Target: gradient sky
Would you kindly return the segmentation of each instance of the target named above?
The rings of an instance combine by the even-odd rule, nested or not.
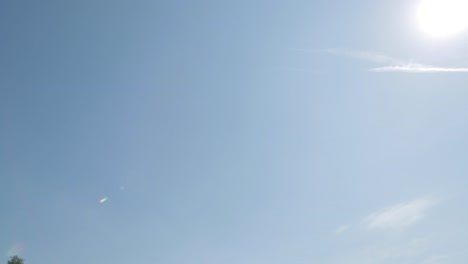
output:
[[[5,263],[11,254],[19,254],[29,264],[137,263],[270,264],[395,264],[466,264],[468,240],[468,161],[468,72],[415,72],[414,68],[468,68],[468,32],[444,38],[433,38],[422,32],[414,19],[418,0],[218,1],[182,1],[118,0],[44,1],[0,0],[0,262]]]

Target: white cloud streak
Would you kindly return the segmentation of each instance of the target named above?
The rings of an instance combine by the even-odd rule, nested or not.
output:
[[[323,52],[335,55],[344,56],[375,63],[383,64],[387,64],[386,66],[376,67],[369,69],[370,71],[384,73],[389,72],[412,73],[468,73],[468,68],[463,68],[441,67],[434,66],[410,62],[388,56],[384,54],[373,52],[345,51],[344,50],[328,49]]]
[[[468,68],[448,68],[436,67],[425,65],[408,65],[404,66],[391,66],[379,67],[371,69],[371,71],[376,72],[394,72],[415,73],[442,73],[447,72],[464,73],[468,72]]]
[[[345,225],[342,225],[335,229],[335,234],[338,235],[342,234],[348,231],[349,230],[349,226]]]
[[[370,61],[375,63],[390,64],[400,64],[404,63],[404,62],[395,58],[393,58],[383,54],[375,52],[349,51],[332,49],[328,49],[324,52],[335,55],[345,56],[361,60]]]
[[[400,229],[411,225],[417,222],[424,217],[425,212],[431,207],[432,207],[434,203],[427,199],[418,199],[410,202],[398,204],[391,207],[386,208],[378,212],[373,213],[365,217],[362,222],[368,229],[372,230],[381,229],[379,230],[392,229]]]

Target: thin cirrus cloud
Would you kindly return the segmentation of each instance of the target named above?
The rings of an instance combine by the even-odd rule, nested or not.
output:
[[[363,60],[386,65],[378,67],[371,68],[370,71],[375,72],[391,72],[414,73],[442,73],[446,72],[459,73],[468,73],[468,68],[439,67],[417,63],[410,62],[388,56],[384,54],[372,52],[346,51],[342,50],[328,49],[323,52],[335,55],[351,57],[356,59]]]
[[[362,60],[370,61],[375,63],[390,64],[399,64],[403,63],[403,61],[388,56],[383,54],[374,52],[358,51],[351,51],[332,49],[326,49],[328,50],[324,50],[324,52],[334,55],[345,56],[357,59]]]
[[[348,231],[349,230],[349,226],[345,225],[342,225],[335,229],[335,234],[338,235],[342,234]]]
[[[423,218],[427,210],[433,206],[434,202],[428,199],[418,199],[413,201],[405,203],[401,203],[384,209],[378,212],[373,213],[365,217],[362,222],[368,229],[373,230],[398,229],[401,229],[409,226],[414,224]]]
[[[444,68],[418,64],[409,64],[407,65],[395,66],[391,66],[379,67],[371,69],[371,71],[376,72],[396,72],[417,73],[429,73],[434,72],[432,73],[443,72],[468,72],[468,68]]]

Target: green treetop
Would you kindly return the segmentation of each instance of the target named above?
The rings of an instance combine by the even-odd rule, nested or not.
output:
[[[8,264],[24,264],[24,263],[23,259],[22,259],[17,256],[13,256],[8,262]]]

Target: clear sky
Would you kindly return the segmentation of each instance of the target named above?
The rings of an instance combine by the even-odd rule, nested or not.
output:
[[[29,264],[137,263],[270,264],[416,264],[466,264],[468,236],[468,137],[468,31],[459,30],[455,33],[422,27],[417,17],[420,0],[214,1],[87,0],[75,1],[44,0],[40,1],[2,0],[0,6],[0,262],[5,263],[10,255],[19,254]]]

